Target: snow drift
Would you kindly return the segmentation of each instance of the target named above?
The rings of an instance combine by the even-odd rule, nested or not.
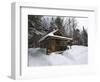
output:
[[[45,49],[37,48],[29,48],[28,51],[28,65],[31,66],[41,66],[56,65],[63,65],[78,64],[87,64],[88,62],[88,47],[83,46],[79,46],[75,45],[73,46],[71,47],[73,48],[65,50],[63,53],[58,53],[54,52],[49,55],[46,55],[46,50]]]

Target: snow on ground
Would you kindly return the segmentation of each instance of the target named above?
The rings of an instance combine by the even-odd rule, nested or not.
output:
[[[73,45],[71,49],[66,50],[61,54],[54,52],[49,55],[46,55],[46,50],[45,49],[35,48],[29,48],[28,51],[28,65],[31,66],[40,66],[55,65],[63,65],[70,64],[68,65],[73,64],[87,64],[88,62],[88,47],[82,46]]]

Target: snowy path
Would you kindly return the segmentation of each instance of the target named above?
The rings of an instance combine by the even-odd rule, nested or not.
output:
[[[44,49],[36,48],[31,48],[28,50],[29,60],[29,66],[39,66],[54,65],[59,65],[74,64],[87,64],[88,62],[88,47],[82,46],[78,46],[74,45],[76,46],[72,46],[72,49],[66,50],[61,54],[53,53],[49,54],[51,55],[46,55],[46,53]]]

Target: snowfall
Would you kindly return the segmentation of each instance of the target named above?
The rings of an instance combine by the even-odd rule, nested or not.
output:
[[[45,49],[37,48],[29,48],[28,51],[28,65],[31,66],[42,66],[57,65],[68,65],[72,64],[70,65],[75,64],[87,64],[88,62],[88,47],[75,45],[70,48],[72,49],[68,49],[62,52],[63,53],[54,52],[48,55],[46,55],[46,50]]]

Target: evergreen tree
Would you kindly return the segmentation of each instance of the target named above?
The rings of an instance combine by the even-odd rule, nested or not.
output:
[[[65,35],[65,31],[63,23],[63,18],[58,16],[55,20],[55,23],[57,27],[63,35]]]
[[[57,29],[57,27],[55,23],[55,18],[54,20],[53,16],[50,23],[49,32],[51,32],[56,29]]]
[[[88,34],[85,28],[84,27],[83,25],[82,37],[82,41],[84,46],[88,46]]]
[[[42,16],[36,15],[28,15],[28,47],[38,47],[39,46],[38,41],[39,40],[41,35],[37,34],[39,35],[36,34],[36,30],[41,31],[43,30],[42,26],[41,21]]]
[[[71,37],[72,39],[73,34],[73,30],[71,25],[72,23],[71,17],[70,19],[69,17],[67,25],[67,29],[68,35],[67,33],[68,37]]]

